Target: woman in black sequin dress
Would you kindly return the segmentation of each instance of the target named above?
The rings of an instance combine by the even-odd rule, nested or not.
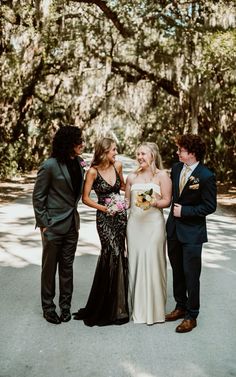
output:
[[[115,214],[109,214],[107,206],[105,204],[105,199],[110,197],[114,194],[119,194],[120,190],[125,188],[121,163],[114,160],[117,153],[116,143],[111,138],[105,138],[96,144],[93,161],[90,168],[87,172],[83,195],[83,202],[89,206],[97,209],[96,223],[101,245],[101,254],[98,259],[97,265],[94,278],[86,307],[73,314],[75,320],[83,320],[86,325],[91,326],[97,325],[102,326],[115,324],[119,325],[129,322],[128,303],[127,295],[128,287],[128,282],[127,259],[125,256],[125,244],[127,217],[126,211],[119,212]],[[90,197],[90,193],[92,189],[96,192],[98,198],[98,202],[93,201]]]

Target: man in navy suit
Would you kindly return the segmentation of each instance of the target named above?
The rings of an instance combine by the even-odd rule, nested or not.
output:
[[[79,215],[77,211],[77,206],[82,192],[84,171],[83,167],[84,163],[80,156],[84,147],[81,130],[75,126],[61,126],[55,135],[53,140],[51,157],[43,163],[38,172],[33,194],[33,203],[36,220],[36,226],[40,227],[43,247],[42,262],[41,287],[41,296],[43,315],[46,320],[51,323],[58,324],[69,321],[71,318],[70,310],[73,287],[73,263],[77,245],[79,224]],[[57,268],[59,276],[59,306],[61,311],[60,318],[55,310],[56,306],[54,302],[55,292],[55,279]]]
[[[212,213],[216,210],[216,182],[215,175],[206,167],[201,163],[205,153],[205,144],[199,135],[187,134],[177,137],[176,142],[178,149],[179,162],[174,165],[171,172],[171,176],[173,185],[173,199],[171,208],[167,223],[167,232],[168,254],[173,274],[173,291],[176,304],[175,310],[166,315],[166,321],[174,321],[183,317],[183,321],[176,328],[176,332],[181,333],[188,332],[197,326],[197,317],[199,313],[200,301],[200,284],[201,262],[202,244],[207,241],[206,216]]]

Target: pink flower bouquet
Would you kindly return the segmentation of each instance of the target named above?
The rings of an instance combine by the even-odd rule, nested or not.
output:
[[[81,159],[80,162],[80,164],[82,168],[86,168],[87,165],[85,161]]]
[[[105,204],[108,210],[108,214],[112,215],[124,213],[128,207],[127,202],[126,200],[121,197],[121,195],[112,193],[111,196],[105,199]]]

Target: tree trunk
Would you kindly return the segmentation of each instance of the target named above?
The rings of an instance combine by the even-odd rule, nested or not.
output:
[[[193,91],[190,95],[190,102],[191,120],[191,133],[196,134],[198,134],[198,130],[199,126],[198,121],[199,109],[199,105],[198,94],[196,89],[195,87]]]

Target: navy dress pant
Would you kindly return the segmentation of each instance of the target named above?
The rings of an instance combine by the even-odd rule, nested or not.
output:
[[[200,285],[201,263],[202,244],[188,244],[182,243],[177,240],[168,240],[168,254],[173,273],[173,290],[176,303],[176,309],[182,308],[186,310],[186,319],[196,319],[199,313],[200,301]]]

